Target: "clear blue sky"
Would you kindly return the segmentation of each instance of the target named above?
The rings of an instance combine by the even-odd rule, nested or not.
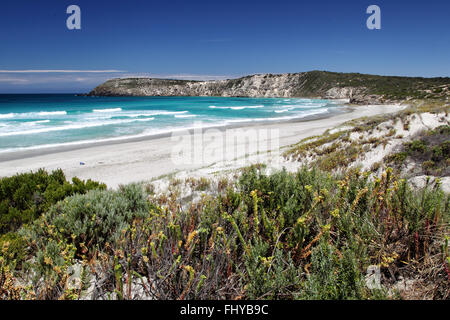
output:
[[[152,0],[105,1],[95,0],[38,0],[2,1],[0,8],[0,92],[86,92],[109,77],[146,76],[202,79],[227,78],[256,73],[277,73],[322,70],[390,75],[425,76],[450,76],[450,0],[417,0],[316,0],[312,1],[292,0],[255,1],[243,0],[238,1]],[[66,7],[76,3],[81,9],[81,30],[67,30],[66,25]],[[367,30],[366,25],[366,7],[376,3],[381,9],[381,30]],[[66,72],[55,72],[51,70],[70,70]]]

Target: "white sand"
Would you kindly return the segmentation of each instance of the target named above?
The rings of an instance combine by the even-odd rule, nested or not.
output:
[[[399,120],[394,122],[390,121],[383,123],[378,126],[381,130],[379,131],[375,130],[372,134],[368,133],[358,133],[358,135],[362,135],[364,140],[381,137],[390,130],[386,128],[386,124],[392,126],[395,130],[395,135],[403,137],[400,139],[396,139],[394,138],[389,140],[386,145],[382,144],[379,145],[374,149],[364,154],[362,158],[356,161],[353,165],[356,166],[360,166],[364,170],[370,169],[373,164],[377,162],[382,162],[385,156],[386,156],[405,143],[412,140],[416,135],[422,131],[430,130],[442,125],[448,124],[449,118],[445,113],[434,114],[425,112],[425,113],[411,115],[406,118],[409,122],[409,126],[408,130],[404,130],[402,121]],[[357,140],[357,138],[350,137],[350,139]]]
[[[76,176],[82,179],[92,179],[104,182],[111,188],[115,188],[120,184],[150,180],[160,176],[182,171],[192,172],[207,167],[214,166],[216,170],[229,168],[231,160],[218,166],[217,159],[211,159],[200,164],[174,163],[171,156],[175,146],[180,146],[179,141],[174,141],[169,137],[164,137],[132,142],[124,142],[113,144],[87,147],[78,149],[44,154],[23,154],[22,158],[11,160],[0,160],[0,176],[10,176],[20,172],[34,171],[40,168],[51,170],[62,168],[68,178]],[[385,105],[381,106],[366,106],[354,107],[353,111],[323,119],[299,122],[288,122],[247,127],[247,129],[256,129],[261,131],[275,129],[279,129],[279,146],[282,147],[296,143],[305,137],[322,134],[325,130],[330,129],[352,119],[384,113],[389,113],[398,111],[405,107],[396,105]],[[243,157],[248,151],[242,144],[235,158]],[[267,143],[276,145],[269,137]],[[86,165],[79,165],[83,161]],[[266,151],[255,147],[262,152]],[[196,151],[202,153],[202,149]]]

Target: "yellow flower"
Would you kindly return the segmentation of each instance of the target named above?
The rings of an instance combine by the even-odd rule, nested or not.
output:
[[[189,245],[194,238],[197,234],[198,232],[195,230],[189,234],[187,239],[186,246],[186,247],[189,246]]]
[[[300,217],[299,217],[297,221],[298,224],[303,227],[307,224],[305,224],[306,220],[306,217],[302,217],[304,216]]]
[[[270,267],[271,264],[273,260],[273,256],[269,257],[260,257],[262,264],[266,267]]]
[[[49,265],[52,265],[53,263],[52,259],[49,257],[44,257],[44,262]]]
[[[8,250],[9,246],[10,243],[7,241],[3,243],[3,244],[2,252],[5,256]]]
[[[333,217],[338,218],[340,217],[340,213],[338,208],[334,210],[330,213]]]

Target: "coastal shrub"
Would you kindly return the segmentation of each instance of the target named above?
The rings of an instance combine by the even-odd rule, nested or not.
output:
[[[208,178],[202,177],[198,179],[192,177],[185,179],[185,183],[189,185],[192,190],[197,191],[203,191],[207,190],[210,186],[211,182],[207,179]]]
[[[203,197],[197,205],[191,207],[186,211],[181,211],[179,206],[170,205],[165,209],[155,206],[151,208],[148,216],[144,219],[135,220],[117,242],[112,244],[112,252],[109,259],[104,268],[108,270],[117,270],[115,286],[119,288],[119,295],[123,298],[131,300],[132,296],[126,286],[117,282],[121,274],[127,278],[132,277],[152,279],[152,285],[146,288],[148,295],[156,299],[210,299],[214,297],[218,299],[228,299],[232,297],[231,293],[239,291],[237,277],[233,272],[233,266],[239,261],[235,247],[236,239],[236,234],[229,234],[225,222],[221,217],[218,198]],[[173,197],[169,201],[177,201]]]
[[[77,178],[73,178],[71,183],[67,181],[62,170],[55,170],[51,174],[42,169],[36,172],[24,173],[9,177],[0,178],[0,234],[4,234],[8,232],[15,231],[23,225],[31,222],[43,214],[52,205],[68,196],[85,193],[89,190],[96,189],[105,189],[106,185],[89,180],[85,182]]]
[[[419,140],[415,140],[411,142],[406,144],[406,148],[411,152],[418,152],[422,153],[426,151],[427,149],[427,145],[425,141]]]
[[[250,255],[245,256],[246,277],[243,279],[246,283],[246,293],[249,299],[292,299],[296,297],[292,292],[298,289],[301,282],[301,275],[300,271],[295,265],[290,254],[284,254],[282,250],[276,248],[270,251],[271,247],[269,244],[259,239],[250,247]]]
[[[72,264],[78,261],[89,268],[96,282],[94,297],[114,297],[120,299],[133,299],[143,297],[158,299],[355,299],[396,298],[386,291],[399,275],[407,278],[411,276],[432,287],[433,297],[444,299],[448,296],[448,280],[446,271],[448,252],[441,244],[449,237],[450,200],[437,184],[418,191],[412,189],[389,168],[378,178],[354,168],[338,174],[302,167],[295,174],[283,170],[266,175],[264,166],[255,165],[241,170],[239,178],[220,192],[213,190],[186,205],[173,189],[168,190],[163,203],[159,201],[161,195],[144,195],[142,186],[130,185],[115,191],[96,190],[67,198],[53,206],[30,226],[21,231],[30,247],[36,276],[32,291],[40,298],[75,298],[79,296],[68,290],[65,281]],[[365,271],[371,264],[381,267],[384,290],[370,289],[365,285]],[[133,289],[136,283],[143,284],[141,292]]]
[[[27,248],[27,244],[23,237],[16,232],[10,232],[0,236],[0,249],[2,252],[0,253],[5,259],[5,263],[8,263],[14,270],[16,267],[20,267],[26,256]]]
[[[247,208],[247,219],[235,219],[237,227],[244,236],[243,245],[251,246],[252,240],[259,236],[270,244],[282,243],[284,257],[287,261],[287,254],[291,254],[298,268],[304,266],[310,274],[304,288],[306,295],[299,293],[299,297],[310,297],[330,299],[352,299],[373,296],[380,297],[380,292],[371,292],[363,288],[363,271],[371,264],[381,264],[385,270],[396,270],[403,262],[413,258],[417,261],[439,250],[437,243],[431,246],[430,234],[435,234],[441,240],[448,231],[446,224],[450,216],[449,205],[449,198],[437,187],[425,189],[419,193],[410,189],[405,180],[398,180],[389,169],[378,178],[371,182],[367,173],[362,174],[358,170],[348,171],[343,178],[329,176],[319,171],[302,169],[294,176],[283,171],[267,176],[252,168],[241,177],[242,196]],[[335,249],[322,247],[320,252],[317,246],[326,237]],[[327,250],[331,250],[338,261],[331,260],[331,253],[326,255]],[[262,292],[252,290],[253,297]],[[326,291],[327,282],[330,284],[330,292]],[[264,288],[261,284],[250,288]],[[435,266],[439,265],[438,260],[434,260]],[[316,258],[312,255],[316,251]]]
[[[402,164],[408,157],[416,163],[418,164],[416,168],[422,169],[423,174],[437,176],[446,176],[450,174],[449,160],[450,158],[450,125],[443,125],[433,129],[421,133],[411,142],[405,143],[398,152],[388,155],[384,158],[386,162],[394,167],[395,169],[399,169]]]
[[[118,241],[120,235],[134,219],[143,218],[148,215],[149,205],[140,185],[132,184],[121,187],[118,191],[102,190],[92,190],[85,194],[78,194],[67,198],[51,207],[42,217],[34,222],[30,228],[23,230],[23,234],[35,245],[40,248],[44,247],[49,238],[75,245],[78,255],[91,253],[97,248],[102,248],[107,242],[112,243]]]
[[[337,248],[325,241],[321,240],[317,247],[312,250],[310,274],[304,284],[304,289],[300,295],[301,299],[323,300],[364,299],[369,295],[369,290],[365,285],[364,278],[361,273],[359,262],[353,251],[346,248],[338,255]]]

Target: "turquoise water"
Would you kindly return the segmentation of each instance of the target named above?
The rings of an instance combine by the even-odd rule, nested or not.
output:
[[[256,98],[194,97],[93,97],[70,95],[0,95],[0,152],[7,152],[30,149],[113,140],[132,137],[146,136],[197,127],[224,126],[248,122],[262,121],[279,121],[300,118],[306,119],[311,116],[339,111],[343,107],[338,102],[318,99]]]

